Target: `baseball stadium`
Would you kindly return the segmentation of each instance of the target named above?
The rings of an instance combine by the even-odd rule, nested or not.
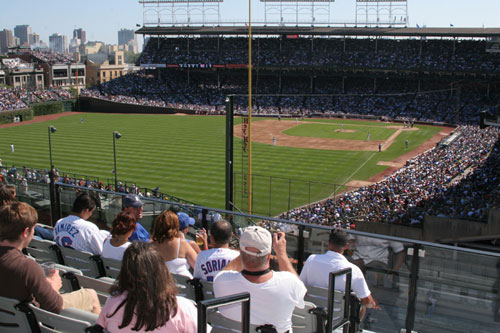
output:
[[[264,0],[266,23],[225,24],[220,21],[219,0],[140,0],[144,21],[135,32],[146,41],[133,71],[80,85],[85,75],[94,70],[90,62],[81,60],[69,65],[68,79],[76,84],[69,89],[28,85],[23,88],[0,87],[0,182],[3,189],[13,188],[18,200],[36,208],[39,227],[52,233],[55,225],[75,212],[74,203],[82,193],[90,193],[97,203],[87,219],[108,234],[132,194],[144,209],[139,220],[154,244],[158,221],[165,211],[185,212],[191,219],[185,238],[193,242],[204,229],[207,233],[222,219],[230,222],[234,236],[229,245],[242,251],[247,227],[258,226],[275,235],[274,246],[285,236],[284,251],[291,268],[305,282],[305,309],[296,307],[286,327],[256,319],[258,311],[282,312],[276,309],[259,309],[252,301],[252,288],[241,289],[239,296],[219,296],[215,282],[173,275],[178,294],[197,303],[197,332],[223,332],[496,332],[500,330],[500,171],[500,28],[409,27],[407,0],[368,1],[356,0],[356,24],[334,24],[323,14],[336,4],[331,0]],[[62,274],[62,294],[82,288],[94,288],[105,311],[111,285],[126,265],[97,253],[66,247],[38,234],[23,251],[41,264],[55,263]],[[101,317],[64,310],[57,316],[30,304],[23,307],[0,294],[0,332],[72,332],[102,329]],[[312,262],[325,253],[338,252],[333,245],[336,229],[347,234],[341,253],[353,267],[338,273],[325,266],[325,287],[309,286],[304,278]],[[18,48],[6,54],[5,71],[16,70],[19,63],[30,63],[45,82],[57,79],[56,71],[64,62],[63,55],[47,57],[35,51]],[[230,320],[214,308],[242,301],[241,319]],[[276,246],[266,270],[253,275],[286,270]],[[373,303],[366,303],[356,288],[359,271]],[[177,13],[203,12],[203,21],[180,20]],[[242,254],[242,275],[248,271]],[[16,312],[11,318],[1,312]]]

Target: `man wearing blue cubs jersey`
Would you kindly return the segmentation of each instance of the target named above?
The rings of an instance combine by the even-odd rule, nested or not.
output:
[[[93,223],[86,220],[92,216],[96,206],[96,199],[87,193],[82,193],[76,198],[70,215],[57,221],[54,230],[56,243],[61,246],[72,248],[79,251],[86,251],[95,254],[101,254],[104,241],[109,234],[109,232],[100,229]]]
[[[213,223],[210,232],[210,245],[211,249],[199,252],[194,270],[193,277],[208,281],[212,281],[219,271],[223,270],[224,267],[235,258],[239,256],[239,251],[233,250],[229,248],[229,243],[232,237],[232,227],[230,223],[222,219]]]

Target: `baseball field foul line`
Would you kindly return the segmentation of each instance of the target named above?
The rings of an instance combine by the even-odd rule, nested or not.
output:
[[[370,157],[367,159],[366,159],[364,163],[359,167],[350,175],[349,175],[343,183],[342,185],[345,186],[343,185],[347,184],[356,173],[370,161],[373,156],[375,156],[376,153],[372,153]],[[335,191],[331,193],[329,197],[333,197],[331,196],[335,195]]]

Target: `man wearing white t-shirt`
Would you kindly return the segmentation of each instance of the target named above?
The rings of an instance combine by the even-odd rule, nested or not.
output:
[[[208,281],[213,281],[218,272],[222,270],[228,264],[241,254],[237,251],[229,248],[229,243],[232,237],[232,226],[227,220],[220,220],[213,223],[210,232],[210,242],[211,248],[208,250],[202,251],[198,254],[194,270],[193,277]]]
[[[361,302],[365,307],[380,309],[373,298],[360,268],[348,261],[342,254],[348,245],[347,234],[344,230],[335,228],[331,232],[329,237],[328,250],[326,253],[309,256],[300,274],[300,279],[307,285],[325,288],[329,287],[329,273],[337,271],[347,268],[352,268],[351,288],[361,300]],[[345,283],[346,275],[336,276],[335,285],[336,289],[345,293]],[[361,318],[363,317],[365,310],[363,309],[361,314]]]
[[[307,290],[290,263],[286,251],[285,233],[281,232],[276,233],[272,236],[268,231],[260,227],[252,226],[246,228],[240,239],[240,257],[236,258],[217,275],[214,282],[214,292],[216,297],[231,295],[242,292],[250,292],[250,323],[257,325],[272,324],[279,333],[291,331],[292,323],[291,317],[295,307],[301,308],[305,306],[304,297]],[[230,305],[219,309],[224,316],[237,321],[241,321],[241,305]],[[274,271],[269,269],[270,257],[273,244],[280,271]]]
[[[85,251],[101,255],[104,241],[109,234],[109,232],[100,229],[93,223],[86,220],[92,216],[96,206],[96,199],[87,193],[82,193],[76,198],[70,215],[57,221],[54,230],[56,243],[61,246],[72,248],[79,251]]]
[[[355,240],[355,249],[352,257],[353,263],[360,267],[364,274],[366,274],[366,266],[370,266],[385,269],[390,269],[389,264],[390,250],[391,248],[393,254],[392,261],[392,270],[398,273],[405,259],[404,245],[400,242],[356,235],[354,238]],[[384,279],[387,284],[393,284],[386,287],[397,287],[393,280],[395,275],[392,275],[376,273],[376,285],[384,285]]]

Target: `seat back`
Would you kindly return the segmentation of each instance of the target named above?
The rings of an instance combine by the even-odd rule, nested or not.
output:
[[[59,258],[57,252],[58,248],[55,242],[47,240],[32,239],[27,248],[26,249],[27,253],[34,258],[35,258],[38,263],[50,262],[59,263]]]
[[[214,292],[213,289],[213,282],[209,281],[205,281],[200,279],[199,282],[201,284],[203,299],[206,300],[215,298]]]
[[[292,315],[292,328],[294,333],[311,333],[317,331],[317,321],[316,317],[313,312],[316,307],[316,305],[310,302],[305,302],[305,307],[302,309],[296,307]]]
[[[70,248],[59,246],[63,260],[63,264],[67,266],[76,268],[82,271],[83,275],[95,278],[100,277],[104,270],[104,269],[98,265],[102,265],[101,261],[100,256],[94,256],[93,253],[80,251]]]
[[[105,258],[101,256],[101,258],[104,268],[105,272],[105,276],[109,277],[114,278],[116,279],[120,271],[122,262],[114,259],[106,258]]]
[[[40,328],[40,332],[45,333],[45,332],[68,333],[77,333],[79,332],[84,333],[87,328],[95,324],[98,316],[93,316],[92,320],[88,320],[76,319],[74,315],[67,316],[50,312],[36,307],[31,304],[29,305],[31,312],[32,310],[38,322]]]
[[[63,279],[68,281],[72,285],[73,291],[79,290],[81,288],[95,289],[101,305],[104,305],[110,293],[110,289],[113,283],[107,279],[97,279],[86,276],[75,274],[70,272],[63,274]]]
[[[225,317],[218,311],[214,310],[209,310],[207,313],[207,321],[212,328],[212,333],[228,333],[241,332],[241,328],[242,326],[241,322],[235,321]],[[257,332],[257,326],[250,324],[250,332]]]
[[[0,297],[0,331],[3,332],[23,333],[32,331],[36,331],[37,326],[36,321],[34,318],[29,319],[21,309],[20,306],[24,303],[20,303],[19,300],[4,297]],[[25,303],[24,306],[28,306]]]
[[[192,300],[196,301],[196,294],[194,286],[189,282],[193,279],[182,275],[176,274],[171,274],[174,279],[175,282],[178,289],[178,295],[186,298]]]
[[[328,308],[328,289],[319,287],[311,286],[307,286],[307,292],[304,300],[308,302],[313,303],[316,307],[326,309]],[[339,291],[334,291],[334,310],[333,308],[334,316],[334,321],[341,320],[344,316],[344,293]]]

